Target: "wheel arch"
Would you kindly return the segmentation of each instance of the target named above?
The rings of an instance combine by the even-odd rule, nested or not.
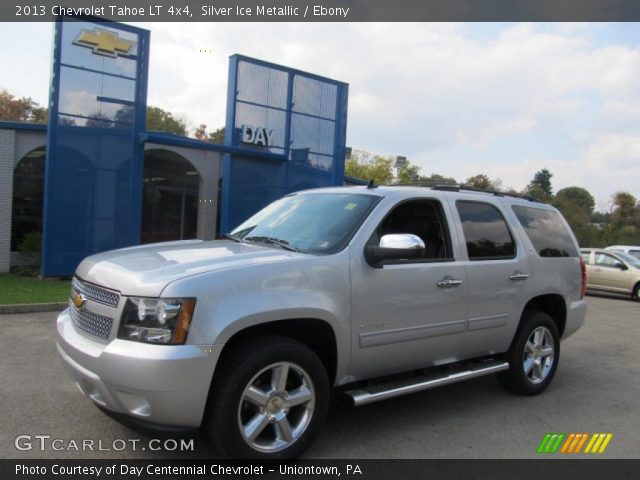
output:
[[[523,309],[518,329],[519,330],[522,325],[525,318],[525,313],[531,311],[539,311],[548,314],[553,320],[557,327],[560,338],[562,338],[565,330],[567,317],[567,306],[564,298],[562,295],[554,293],[550,293],[537,296],[529,300]]]
[[[219,369],[219,364],[224,361],[225,353],[249,338],[271,335],[279,335],[288,337],[298,341],[311,349],[320,359],[326,369],[330,384],[335,382],[338,366],[338,348],[336,334],[330,323],[325,320],[314,318],[291,318],[264,322],[245,327],[233,333],[225,343],[220,355],[213,377],[214,384],[216,373]]]

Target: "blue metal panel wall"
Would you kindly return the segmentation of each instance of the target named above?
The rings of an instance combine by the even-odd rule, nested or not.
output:
[[[143,157],[143,147],[138,138],[145,125],[149,37],[148,31],[121,24],[63,18],[56,23],[52,83],[50,97],[45,180],[45,196],[43,230],[42,276],[69,276],[85,256],[98,252],[139,243]]]
[[[220,232],[226,233],[264,206],[285,194],[303,189],[343,184],[348,92],[348,84],[234,54],[230,60],[225,145],[247,149],[247,155],[226,154],[224,159],[223,174],[223,197]],[[246,143],[243,133],[243,126],[270,132],[269,142]],[[268,161],[252,158],[251,150],[283,155],[283,161]]]

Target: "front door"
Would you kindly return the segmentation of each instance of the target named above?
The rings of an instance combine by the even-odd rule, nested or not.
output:
[[[375,375],[389,374],[453,361],[466,329],[466,298],[467,290],[464,263],[454,257],[449,233],[452,229],[438,200],[425,198],[401,202],[394,207],[376,229],[369,242],[376,245],[384,234],[410,233],[422,238],[426,247],[422,258],[387,263],[381,268],[370,267],[364,260],[362,252],[353,252],[352,272],[352,360],[351,371],[356,378],[365,378]]]

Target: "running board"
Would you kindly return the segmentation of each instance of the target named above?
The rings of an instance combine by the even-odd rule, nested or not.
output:
[[[359,406],[404,395],[434,388],[500,372],[508,369],[510,365],[506,362],[494,361],[487,361],[468,369],[438,374],[426,375],[399,381],[394,381],[367,386],[344,392],[353,400],[354,406]]]

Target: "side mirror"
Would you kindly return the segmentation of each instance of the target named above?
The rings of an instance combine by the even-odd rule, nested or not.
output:
[[[378,246],[369,245],[365,249],[365,258],[368,264],[375,268],[381,268],[384,262],[388,260],[396,260],[417,258],[424,254],[425,250],[425,245],[421,238],[412,234],[390,234],[382,236]]]
[[[628,268],[625,264],[621,262],[617,262],[614,266],[616,268],[621,269],[619,270],[624,271],[628,270]]]

